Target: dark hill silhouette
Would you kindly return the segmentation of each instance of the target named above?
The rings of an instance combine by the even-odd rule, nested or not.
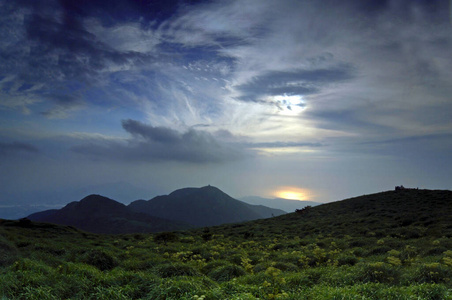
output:
[[[70,225],[89,232],[98,233],[116,234],[123,233],[142,233],[186,229],[190,227],[189,225],[163,219],[132,211],[125,205],[109,198],[98,195],[90,195],[77,202],[71,202],[64,207],[58,210],[49,210],[32,214],[27,218],[33,221],[44,222],[66,225]]]
[[[158,196],[148,201],[140,200],[132,202],[129,206],[133,211],[146,213],[150,215],[183,222],[191,224],[195,226],[211,226],[229,223],[233,223],[266,218],[280,215],[285,213],[284,211],[259,205],[251,205],[235,199],[226,194],[219,189],[212,186],[208,186],[200,188],[185,188],[177,190],[165,196]]]
[[[416,238],[421,236],[452,237],[452,191],[446,190],[423,190],[408,189],[401,191],[389,191],[356,197],[344,200],[324,204],[296,212],[265,220],[260,220],[248,222],[237,225],[225,225],[212,228],[212,233],[219,232],[226,235],[234,235],[246,232],[258,232],[263,235],[274,234],[282,234],[287,237],[301,237],[312,234],[323,234],[337,237],[346,235],[355,236],[370,236],[380,238],[391,236],[403,239]]]
[[[293,212],[297,209],[301,209],[307,206],[316,206],[322,204],[322,203],[312,201],[300,200],[292,200],[280,198],[276,198],[272,199],[255,196],[249,196],[238,199],[239,200],[249,204],[256,205],[261,205],[266,206],[272,208],[280,209],[289,213]]]

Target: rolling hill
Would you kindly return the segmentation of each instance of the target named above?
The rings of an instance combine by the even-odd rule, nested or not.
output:
[[[255,196],[249,196],[238,199],[249,204],[256,205],[263,205],[272,208],[280,209],[288,213],[293,212],[297,209],[301,209],[307,206],[315,206],[323,204],[319,202],[300,200],[292,200],[280,198],[276,198],[272,199]]]
[[[452,237],[452,191],[446,190],[425,190],[407,189],[400,191],[387,191],[328,203],[313,207],[298,213],[292,213],[265,220],[259,220],[235,225],[219,226],[211,228],[211,232],[232,235],[241,234],[247,232],[253,232],[263,236],[271,234],[282,234],[288,237],[300,237],[319,234],[328,235],[339,237],[344,235],[381,237],[390,236],[402,238],[415,238],[423,236],[445,236]]]
[[[206,186],[201,188],[186,188],[177,190],[166,196],[158,196],[148,201],[142,200],[133,201],[128,207],[134,211],[146,213],[153,216],[158,216],[167,219],[188,223],[198,227],[211,226],[227,223],[234,223],[267,218],[284,214],[285,212],[281,210],[269,208],[261,205],[251,205],[235,199],[226,194],[216,187],[210,186]]]
[[[185,299],[205,299],[232,299],[450,299],[452,268],[452,191],[405,190],[400,192],[391,191],[362,196],[326,204],[273,218],[182,231],[151,234],[115,235],[99,235],[80,231],[74,227],[34,222],[24,219],[13,221],[0,219],[0,298],[13,299],[43,299],[47,298],[70,299]],[[87,200],[73,203],[66,209],[71,212],[92,212],[94,202],[107,209],[93,210],[101,215],[122,213],[124,206],[104,197],[90,196]],[[175,191],[174,197],[189,196],[195,191],[188,189]],[[47,211],[47,215],[57,215],[59,211]]]
[[[208,186],[203,188],[188,188],[177,190],[166,196],[158,196],[148,201],[140,200],[135,201],[127,206],[114,200],[98,195],[91,195],[84,198],[80,201],[73,202],[60,209],[53,209],[31,214],[27,218],[34,221],[74,226],[89,232],[114,234],[156,232],[189,229],[194,227],[218,225],[226,223],[240,222],[276,216],[286,213],[281,210],[273,209],[259,205],[250,205],[232,198],[215,187]]]
[[[144,233],[186,229],[191,227],[190,225],[163,219],[132,211],[126,205],[105,197],[98,195],[89,195],[80,201],[72,202],[60,209],[49,210],[32,214],[26,217],[33,221],[50,223],[73,226],[86,231],[96,233],[116,234],[125,233]]]

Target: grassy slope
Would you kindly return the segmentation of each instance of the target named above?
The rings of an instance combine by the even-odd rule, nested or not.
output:
[[[282,234],[288,237],[302,236],[317,234],[329,234],[334,236],[353,235],[370,235],[380,237],[388,235],[401,237],[440,236],[452,237],[452,192],[444,190],[407,190],[399,192],[390,191],[367,195],[329,203],[311,208],[307,213],[303,214],[292,213],[266,220],[261,220],[239,224],[213,227],[212,231],[224,234],[233,234],[251,232],[258,236],[266,236],[270,234]]]
[[[122,235],[98,235],[82,232],[72,227],[14,221],[0,221],[0,295],[13,299],[58,299],[65,298],[88,299],[196,299],[203,295],[208,299],[430,299],[452,299],[452,223],[450,219],[452,202],[450,191],[420,191],[388,192],[360,197],[315,207],[304,214],[291,214],[269,219],[175,233]]]

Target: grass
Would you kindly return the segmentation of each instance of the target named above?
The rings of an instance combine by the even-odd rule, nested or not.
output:
[[[386,192],[317,207],[302,215],[296,213],[270,219],[182,232],[127,235],[97,235],[79,231],[71,227],[46,224],[0,220],[0,298],[9,299],[283,299],[452,299],[452,221],[444,216],[452,212],[450,194],[439,191],[411,191],[407,194]]]

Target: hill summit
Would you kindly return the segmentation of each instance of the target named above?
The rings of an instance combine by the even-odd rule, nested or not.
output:
[[[126,233],[166,231],[187,229],[195,227],[218,225],[228,223],[240,222],[277,216],[285,213],[284,211],[263,206],[244,203],[229,196],[216,187],[208,186],[200,188],[183,188],[164,196],[158,196],[150,200],[137,200],[127,206],[112,199],[99,195],[90,195],[79,201],[71,202],[61,209],[48,210],[32,214],[27,217],[33,221],[46,222],[64,225],[71,225],[86,231],[97,233]]]
[[[233,198],[214,186],[206,186],[199,188],[185,188],[177,190],[165,196],[158,196],[148,201],[140,200],[132,202],[129,206],[133,211],[146,213],[150,215],[183,222],[191,224],[198,227],[219,225],[226,223],[233,223],[259,219],[267,218],[284,214],[283,210],[274,209],[259,205],[251,205]]]
[[[81,200],[69,203],[64,207],[58,210],[49,210],[32,214],[27,218],[33,221],[44,222],[66,225],[70,225],[89,232],[114,234],[123,233],[136,233],[153,232],[186,229],[190,227],[189,225],[163,219],[132,211],[125,205],[116,201],[100,195],[89,195]]]
[[[382,238],[388,236],[404,239],[426,236],[434,236],[439,237],[443,236],[452,237],[452,191],[446,190],[428,190],[407,189],[396,191],[389,191],[366,195],[328,203],[306,209],[301,209],[296,212],[287,214],[266,220],[260,220],[244,223],[239,226],[223,226],[215,228],[214,233],[216,230],[226,235],[234,235],[245,232],[258,232],[262,234],[281,234],[287,237],[301,237],[319,234],[337,237],[348,235],[353,236],[369,236]]]

